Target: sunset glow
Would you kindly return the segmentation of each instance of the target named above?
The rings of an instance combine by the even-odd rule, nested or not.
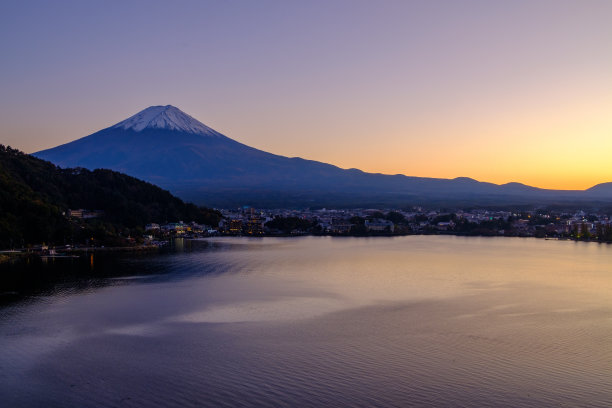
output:
[[[89,135],[153,104],[172,104],[233,139],[265,151],[288,156],[297,156],[370,172],[444,178],[467,177],[495,183],[518,182],[543,188],[583,189],[612,180],[612,74],[612,2],[594,1],[528,1],[496,2],[482,1],[384,2],[346,1],[297,3],[277,2],[182,2],[169,8],[165,2],[139,2],[87,5],[77,2],[41,3],[36,6],[5,2],[0,7],[0,50],[3,56],[0,104],[0,142],[32,153]]]

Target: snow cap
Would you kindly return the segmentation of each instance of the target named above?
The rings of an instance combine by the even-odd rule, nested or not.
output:
[[[217,136],[219,134],[194,118],[171,105],[164,106],[152,106],[145,109],[132,116],[127,119],[116,124],[111,128],[117,128],[130,129],[139,132],[145,129],[163,129],[172,130],[211,136]]]

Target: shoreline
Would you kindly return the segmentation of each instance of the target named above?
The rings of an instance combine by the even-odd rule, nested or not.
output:
[[[271,234],[251,235],[247,234],[231,235],[220,235],[205,237],[198,237],[198,239],[206,238],[225,237],[238,237],[263,238],[268,237],[285,238],[313,236],[320,237],[344,237],[365,238],[388,237],[417,236],[448,236],[471,237],[480,237],[493,238],[497,237],[504,238],[532,238],[540,240],[570,241],[581,242],[589,242],[605,244],[612,244],[612,241],[603,241],[595,239],[578,239],[570,237],[539,237],[532,235],[510,235],[488,234],[475,234],[475,235],[464,233],[442,232],[437,233],[404,233],[398,234],[386,233],[364,234],[332,234],[328,233],[322,234],[311,233],[297,234]],[[189,240],[194,238],[185,238]]]
[[[200,237],[178,237],[187,240],[214,238],[267,238],[288,238],[312,236],[317,237],[342,237],[365,238],[388,237],[415,236],[450,236],[473,237],[492,237],[515,238],[531,238],[547,240],[584,242],[589,243],[612,244],[612,241],[603,241],[591,239],[576,239],[569,237],[538,237],[527,235],[505,236],[507,235],[473,235],[456,233],[420,234],[374,234],[362,235],[340,234],[318,234],[307,233],[303,234],[273,234],[251,235],[220,235]],[[6,250],[0,251],[0,264],[31,256],[42,258],[64,258],[79,257],[85,255],[96,253],[127,253],[131,252],[144,253],[149,253],[158,252],[163,247],[159,245],[138,245],[134,246],[106,247],[94,247],[72,248],[66,249],[55,255],[46,254],[25,250]]]
[[[30,257],[50,259],[61,258],[79,258],[86,255],[96,253],[127,253],[131,252],[146,253],[151,253],[159,251],[160,246],[154,245],[137,245],[139,246],[119,247],[95,247],[73,248],[65,249],[56,254],[49,254],[27,250],[10,250],[0,251],[0,264],[11,262],[16,260]]]
[[[106,247],[95,247],[73,248],[68,249],[62,252],[68,253],[81,254],[95,253],[116,252],[153,252],[159,250],[161,246],[155,245],[139,245],[135,246]]]

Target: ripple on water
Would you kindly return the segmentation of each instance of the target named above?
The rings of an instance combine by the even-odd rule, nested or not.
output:
[[[280,407],[350,406],[355,407],[467,407],[480,406],[513,407],[555,406],[612,407],[612,303],[608,297],[612,286],[608,270],[612,257],[604,251],[594,252],[588,247],[529,240],[471,240],[452,237],[410,237],[389,240],[317,239],[239,241],[241,245],[209,247],[204,251],[128,262],[126,284],[92,287],[85,291],[68,286],[45,297],[3,309],[0,321],[0,394],[7,406],[110,407]],[[135,267],[155,271],[154,275],[133,274]],[[581,256],[590,258],[587,269],[581,269]]]

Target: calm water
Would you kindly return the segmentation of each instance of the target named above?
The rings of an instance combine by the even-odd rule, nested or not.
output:
[[[612,407],[612,245],[527,239],[415,236],[394,238],[361,238],[221,239],[186,244],[188,251],[156,256],[118,259],[98,266],[96,258],[75,267],[96,278],[65,282],[0,309],[0,400],[5,407],[306,407],[310,406],[395,407],[424,406],[449,407]],[[75,268],[74,264],[57,262],[47,268]]]

